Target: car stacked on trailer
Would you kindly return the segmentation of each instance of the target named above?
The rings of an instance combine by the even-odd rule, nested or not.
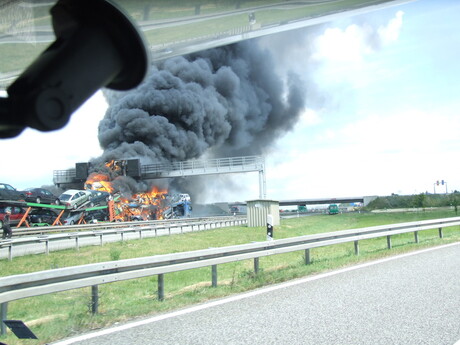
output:
[[[58,215],[53,209],[43,208],[36,208],[38,209],[34,209],[29,213],[28,217],[29,223],[37,225],[39,224],[42,225],[52,225],[56,219],[57,219]]]
[[[14,206],[0,205],[0,231],[3,226],[3,221],[7,210],[11,210],[10,219],[10,224],[13,225],[17,225],[21,220],[24,216],[26,212],[24,208],[16,206]]]
[[[40,204],[59,204],[59,198],[52,193],[46,189],[42,188],[29,188],[24,190],[25,200],[25,201],[30,202],[32,202]]]
[[[91,194],[89,191],[85,190],[76,190],[72,189],[66,191],[59,196],[59,203],[71,209],[76,209],[88,202]]]
[[[112,197],[110,193],[103,191],[91,190],[87,190],[90,194],[90,195],[89,199],[91,207],[98,205],[107,205],[108,201],[111,200]]]
[[[16,190],[15,188],[8,184],[4,183],[0,183],[0,200],[11,200],[15,201],[24,200],[25,198],[25,192]]]

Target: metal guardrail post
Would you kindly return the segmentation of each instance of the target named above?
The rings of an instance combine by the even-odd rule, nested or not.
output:
[[[211,266],[212,268],[212,287],[217,287],[217,265],[213,265]]]
[[[305,264],[307,265],[311,264],[310,251],[310,249],[305,249]]]
[[[259,257],[255,257],[257,258],[254,258],[254,273],[257,274],[258,274],[259,270]]]
[[[417,243],[419,243],[418,231],[415,231],[414,233],[414,237],[415,243],[419,244]]]
[[[1,318],[0,333],[2,336],[6,335],[6,325],[2,321],[7,319],[7,316],[8,302],[4,302],[6,303],[1,303]]]
[[[389,234],[387,237],[387,248],[390,249],[392,248],[391,237]]]
[[[359,255],[359,241],[354,241],[354,245],[355,255]]]
[[[49,242],[48,237],[47,239],[45,235],[44,237],[39,238],[39,242],[44,242],[45,244],[45,254],[48,255],[49,255]]]
[[[164,299],[164,274],[158,274],[158,299],[159,301],[163,301]]]
[[[441,238],[443,238],[443,234],[442,229],[444,228],[441,227],[437,230],[439,230],[439,238],[443,239]]]
[[[91,295],[92,299],[91,304],[91,311],[93,315],[97,314],[98,312],[98,302],[99,298],[98,293],[98,285],[94,285],[92,286],[91,287]]]

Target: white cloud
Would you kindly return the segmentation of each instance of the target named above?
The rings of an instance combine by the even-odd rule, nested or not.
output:
[[[300,130],[293,133],[288,142],[300,141],[309,143],[292,150],[288,146],[283,150],[284,138],[280,143],[281,150],[267,158],[267,184],[270,198],[285,199],[371,195],[388,195],[392,193],[409,194],[433,191],[433,182],[443,179],[448,181],[448,190],[460,189],[460,178],[457,173],[459,167],[456,158],[460,145],[457,138],[460,130],[460,117],[441,112],[437,113],[422,112],[418,110],[412,110],[391,114],[375,114],[335,129],[323,128],[312,136],[306,138],[305,131]]]
[[[314,51],[312,55],[312,60],[326,62],[336,62],[357,63],[362,62],[365,56],[370,54],[383,47],[394,42],[398,39],[402,26],[403,11],[398,11],[395,16],[386,26],[382,26],[377,29],[368,24],[360,25],[354,24],[350,25],[343,30],[338,28],[329,28],[325,30],[324,34],[317,37],[313,42]]]
[[[312,55],[312,60],[321,61],[350,62],[358,62],[362,61],[362,56],[373,51],[365,43],[365,31],[369,29],[369,27],[360,27],[354,24],[349,26],[344,30],[337,28],[330,28],[325,31],[323,35],[319,36],[314,43],[315,52]]]
[[[398,11],[395,18],[391,19],[387,26],[383,26],[378,29],[378,33],[384,45],[390,44],[391,43],[397,40],[400,34],[403,22],[403,18],[404,12],[402,11]]]
[[[456,116],[451,116],[443,114],[434,114],[417,110],[409,110],[391,114],[371,115],[357,122],[349,124],[339,131],[339,140],[346,145],[357,147],[362,147],[362,150],[382,153],[389,152],[422,152],[448,150],[453,148],[458,149],[456,142],[457,136],[460,130],[460,119]]]

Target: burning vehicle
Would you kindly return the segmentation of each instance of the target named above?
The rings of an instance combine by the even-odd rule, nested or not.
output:
[[[112,219],[116,221],[134,221],[151,220],[184,217],[190,217],[192,208],[190,195],[184,193],[169,197],[167,188],[162,189],[156,186],[148,187],[143,183],[146,190],[132,193],[131,190],[123,190],[123,188],[133,180],[128,176],[126,176],[126,161],[121,160],[106,162],[103,171],[94,172],[89,175],[85,183],[85,189],[95,192],[102,192],[106,195],[110,195],[110,199],[114,202],[109,204],[109,211],[112,215]]]

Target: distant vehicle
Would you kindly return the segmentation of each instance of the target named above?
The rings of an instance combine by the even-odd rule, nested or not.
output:
[[[19,191],[10,185],[5,183],[0,183],[0,200],[13,200],[15,201],[19,200],[23,200],[25,199],[25,195],[23,191]]]
[[[91,193],[89,191],[73,190],[67,190],[66,192],[62,193],[59,197],[59,203],[69,208],[76,209],[80,206],[89,201],[89,198]]]
[[[334,204],[332,204],[328,206],[328,214],[332,215],[340,213],[339,212],[339,210],[338,205]]]
[[[59,198],[46,189],[40,188],[29,188],[24,190],[25,197],[25,201],[30,202],[32,202],[40,204],[58,204],[59,202]]]
[[[111,194],[107,192],[103,191],[91,190],[87,190],[90,194],[89,198],[91,207],[92,206],[99,205],[106,205],[107,203],[111,198]]]
[[[24,216],[26,211],[22,208],[20,207],[16,207],[4,206],[0,205],[0,228],[4,227],[3,226],[3,220],[5,216],[7,208],[11,211],[10,218],[10,224],[13,225],[17,225],[21,220]]]
[[[246,214],[247,212],[247,206],[245,205],[231,205],[229,209],[230,213],[234,215],[239,215]]]
[[[108,221],[109,219],[108,210],[106,209],[102,209],[98,210],[88,211],[86,215],[84,216],[84,220],[88,223],[99,221]]]
[[[41,223],[46,223],[50,225],[54,223],[54,222],[58,216],[58,215],[54,210],[50,209],[33,209],[29,214],[28,218],[30,223],[34,224]]]

